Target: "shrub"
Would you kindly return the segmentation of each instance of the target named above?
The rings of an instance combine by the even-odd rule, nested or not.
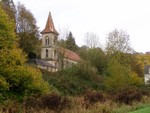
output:
[[[101,93],[96,91],[92,91],[88,90],[85,94],[84,96],[84,100],[86,108],[91,105],[96,104],[94,103],[101,102],[102,103],[106,101],[106,96],[105,98],[104,94]]]
[[[148,86],[144,86],[146,85],[143,86],[139,88],[142,94],[142,95],[146,96],[150,96],[150,87]]]
[[[84,62],[77,64],[71,67],[60,71],[55,73],[50,73],[43,71],[43,75],[45,79],[46,80],[50,83],[49,84],[57,88],[60,93],[64,95],[75,95],[82,94],[88,89],[99,90],[101,87],[101,77],[97,74],[95,69],[93,68],[88,64]]]
[[[1,94],[0,98],[4,100],[7,100],[8,98],[13,99],[22,100],[24,97],[29,96],[35,94],[44,94],[50,91],[50,89],[49,85],[42,77],[42,75],[39,69],[28,66],[18,66],[15,68],[11,67],[10,69],[5,69],[2,73],[2,75],[5,75],[5,79],[9,85],[8,90],[6,90],[2,92],[0,92]]]
[[[63,97],[55,93],[50,93],[52,94],[47,94],[40,97],[36,97],[35,95],[35,97],[31,97],[26,100],[25,101],[25,105],[26,109],[38,109],[36,110],[40,109],[38,110],[43,109],[47,109],[56,111],[60,111],[67,107],[69,107],[71,105],[71,101],[69,100],[65,97]]]
[[[104,85],[107,91],[116,92],[117,92],[125,88],[130,87],[134,87],[132,86],[138,87],[142,85],[142,79],[139,77],[138,76],[136,73],[132,72],[133,71],[129,68],[131,67],[120,63],[116,60],[113,61],[111,61],[108,66],[106,72],[106,76],[104,80]]]
[[[122,91],[121,91],[116,95],[115,100],[115,101],[127,104],[132,104],[133,101],[141,101],[142,97],[142,95],[140,91],[136,89],[131,88],[129,89],[125,89]]]

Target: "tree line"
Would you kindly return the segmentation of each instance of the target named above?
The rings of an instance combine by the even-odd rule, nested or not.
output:
[[[39,39],[40,34],[39,29],[36,24],[36,20],[33,15],[23,4],[19,3],[16,8],[12,0],[2,0],[0,3],[0,99],[5,99],[8,97],[12,98],[16,95],[21,95],[25,95],[23,96],[29,95],[33,93],[44,93],[49,91],[49,85],[42,78],[42,74],[37,68],[30,66],[26,63],[29,58],[36,58],[40,57],[40,49],[41,43]],[[65,38],[58,41],[58,44],[79,54],[82,59],[80,66],[81,70],[83,65],[86,71],[91,70],[90,73],[94,71],[96,73],[104,78],[105,87],[111,90],[122,89],[123,87],[134,86],[140,86],[143,82],[143,78],[138,78],[143,76],[143,72],[144,60],[147,60],[148,64],[150,61],[150,56],[147,54],[142,55],[135,52],[130,45],[129,36],[125,31],[116,29],[110,32],[106,38],[106,45],[105,49],[100,48],[97,40],[98,36],[93,33],[87,33],[85,37],[86,37],[86,45],[81,47],[76,44],[75,39],[72,32],[68,32]],[[79,69],[79,72],[83,73]]]

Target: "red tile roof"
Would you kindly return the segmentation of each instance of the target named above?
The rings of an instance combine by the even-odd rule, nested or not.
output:
[[[58,35],[59,34],[56,30],[54,26],[53,20],[50,12],[49,14],[45,28],[41,33],[41,34],[46,33],[54,33]]]
[[[61,54],[66,58],[74,61],[80,61],[81,60],[80,56],[76,53],[70,50],[66,49],[62,47],[60,49]]]

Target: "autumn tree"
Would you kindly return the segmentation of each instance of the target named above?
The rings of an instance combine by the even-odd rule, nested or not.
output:
[[[115,52],[130,53],[132,52],[132,50],[129,39],[129,36],[125,31],[121,30],[120,31],[116,29],[115,30],[109,33],[107,37],[106,46],[106,52],[109,54],[115,53]]]
[[[90,63],[94,68],[96,68],[100,75],[101,73],[101,76],[104,72],[106,68],[107,64],[107,58],[105,54],[101,48],[91,48],[86,51],[84,51],[85,57],[83,59]],[[83,54],[82,55],[83,57]]]
[[[115,30],[109,33],[107,38],[106,45],[106,53],[107,55],[109,60],[113,59],[116,60],[122,64],[127,66],[131,66],[129,64],[129,60],[127,56],[129,56],[129,54],[133,54],[133,49],[131,47],[129,40],[129,36],[126,32],[121,30],[119,32],[116,28]]]
[[[40,54],[40,45],[39,36],[39,32],[38,28],[36,24],[36,20],[31,12],[28,10],[26,8],[23,4],[19,3],[18,2],[17,9],[17,32],[20,40],[19,41],[20,47],[23,48],[24,51],[28,54],[29,58],[33,58]]]
[[[16,17],[15,19],[16,14],[16,10],[15,5],[13,1],[14,0],[2,0],[2,7],[8,16],[9,18],[10,19],[15,22],[16,22]]]
[[[128,67],[124,65],[123,65],[119,62],[117,60],[111,59],[111,60],[108,64],[106,71],[106,76],[104,80],[104,84],[107,90],[112,91],[110,92],[114,91],[112,92],[116,91],[120,91],[127,88],[133,87],[137,87],[143,84],[143,82],[141,78],[137,76],[138,75],[129,68],[131,67]]]
[[[138,86],[142,84],[142,79],[137,76],[140,74],[141,74],[141,69],[137,63],[133,53],[133,49],[131,47],[129,40],[129,36],[126,32],[121,30],[119,31],[115,29],[113,32],[109,33],[108,37],[107,38],[106,47],[106,51],[108,59],[108,63],[106,71],[106,75],[105,84],[107,88],[113,91],[117,90],[118,91],[124,88],[126,88],[132,86]]]
[[[26,60],[26,56],[18,46],[15,30],[14,32],[14,28],[15,24],[12,20],[11,22],[8,16],[7,16],[2,8],[1,3],[0,4],[0,99],[4,100],[10,98],[14,99],[17,98],[21,98],[25,96],[31,95],[36,93],[41,94],[47,92],[49,89],[49,87],[47,83],[42,79],[42,75],[40,71],[38,69],[25,65]]]
[[[14,29],[14,23],[10,20],[9,20],[4,11],[2,8],[2,6],[0,3],[0,9],[1,7],[0,12],[1,12],[0,15],[0,49],[9,48],[13,48],[14,46],[15,44],[16,46],[16,41],[17,41],[14,31],[11,30]]]

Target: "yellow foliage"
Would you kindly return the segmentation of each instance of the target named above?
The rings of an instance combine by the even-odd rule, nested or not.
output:
[[[150,65],[150,54],[137,54],[136,57],[138,62],[142,65],[142,66],[144,70],[144,65],[145,63],[149,65]]]
[[[116,61],[114,61],[110,63],[107,69],[107,74],[108,74],[104,81],[104,83],[107,89],[110,90],[120,90],[124,88],[126,88],[130,86],[138,86],[142,84],[143,82],[142,78],[138,77],[138,75],[134,72],[131,71],[130,67],[125,66]]]
[[[38,69],[28,66],[25,64],[26,60],[26,56],[20,48],[18,48],[17,37],[16,39],[16,34],[14,31],[14,27],[15,23],[14,23],[8,19],[8,17],[3,10],[0,3],[0,94],[2,94],[2,98],[9,98],[6,96],[14,97],[18,97],[19,99],[18,95],[23,97],[24,96],[34,94],[40,94],[45,93],[49,91],[49,86],[47,82],[46,83],[42,77],[42,73]]]
[[[23,72],[24,71],[27,73],[26,76],[29,76],[32,80],[31,84],[29,84],[29,89],[31,89],[35,90],[35,92],[43,94],[49,92],[50,88],[48,82],[44,81],[43,77],[42,79],[42,74],[40,70],[37,68],[36,68],[29,66],[24,66],[23,68]]]
[[[143,78],[139,77],[138,76],[135,72],[131,72],[130,75],[130,84],[134,86],[138,86],[144,83]]]
[[[0,57],[1,61],[0,62],[1,62],[0,66],[6,66],[4,67],[14,66],[23,65],[26,60],[25,55],[22,51],[22,50],[18,48],[13,48],[15,49],[1,49],[0,52]]]
[[[2,8],[1,3],[0,6],[0,49],[3,48],[11,48],[16,45],[16,41],[17,41],[16,35],[14,31],[15,25],[15,23],[14,23],[8,19],[8,16],[7,16]]]

